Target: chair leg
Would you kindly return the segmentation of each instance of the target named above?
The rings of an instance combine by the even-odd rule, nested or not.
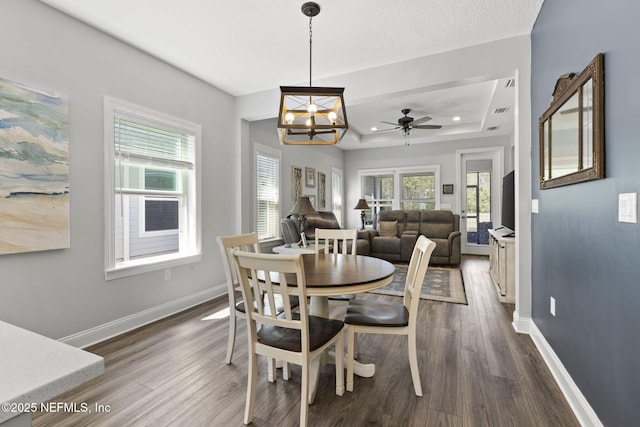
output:
[[[282,361],[283,364],[282,367],[283,378],[286,382],[287,381],[290,379],[290,375],[289,366],[288,362],[284,361]]]
[[[245,407],[244,420],[244,424],[247,425],[252,422],[253,414],[253,410],[255,399],[256,394],[257,376],[257,370],[258,362],[257,355],[254,353],[249,356],[248,378],[247,383],[247,395]]]
[[[417,396],[423,396],[421,385],[417,356],[416,339],[416,334],[414,328],[412,332],[410,329],[408,336],[408,350],[409,360],[411,371],[414,388],[415,392]]]
[[[359,348],[357,336],[356,334],[354,337],[354,360],[358,358],[359,354]]]
[[[341,397],[344,393],[344,340],[343,335],[344,334],[340,333],[335,343],[335,358],[336,380],[336,394]]]
[[[229,321],[229,325],[228,340],[226,358],[225,360],[226,364],[231,364],[232,358],[235,342],[236,326],[236,315],[234,306],[230,306]]]
[[[308,419],[309,393],[309,364],[307,360],[307,363],[303,363],[301,367],[302,371],[301,376],[301,396],[300,400],[301,404],[300,413],[300,427],[306,427]]]
[[[272,383],[276,381],[276,363],[275,359],[271,358],[267,358],[268,372],[268,380],[271,384]]]
[[[356,335],[355,332],[355,328],[347,324],[347,370],[346,387],[347,391],[353,391],[354,359],[354,351]]]

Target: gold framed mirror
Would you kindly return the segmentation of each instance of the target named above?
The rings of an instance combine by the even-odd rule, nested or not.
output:
[[[592,180],[604,178],[604,55],[600,52],[578,76],[572,73],[561,76],[557,81],[550,106],[539,119],[540,151],[540,189],[547,189]]]

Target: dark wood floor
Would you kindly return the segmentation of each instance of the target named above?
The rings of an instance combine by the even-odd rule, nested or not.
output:
[[[315,403],[309,409],[309,425],[323,426],[579,426],[577,421],[530,338],[515,333],[511,325],[513,306],[499,303],[489,277],[487,258],[464,256],[462,267],[469,305],[422,301],[419,316],[418,352],[424,396],[414,396],[404,337],[363,335],[359,342],[360,360],[375,363],[377,370],[373,378],[355,378],[354,390],[341,397],[335,395],[334,366],[327,366],[323,369]],[[35,413],[33,426],[241,426],[245,402],[247,357],[245,325],[241,322],[232,366],[224,363],[227,335],[227,319],[202,319],[227,307],[226,299],[219,299],[86,349],[105,358],[106,368],[104,375],[58,398],[56,402],[87,404],[91,413]],[[286,383],[280,376],[274,385],[266,381],[266,364],[261,360],[254,423],[258,426],[294,426],[298,424],[300,385],[298,367],[292,367],[292,379]],[[397,301],[397,297],[363,294],[359,298],[384,299]],[[95,412],[95,404],[104,405],[105,411]]]

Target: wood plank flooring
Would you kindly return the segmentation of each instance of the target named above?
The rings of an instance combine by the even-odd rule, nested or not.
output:
[[[334,366],[323,368],[315,402],[309,409],[309,425],[319,426],[579,426],[577,421],[530,338],[516,334],[511,325],[513,306],[499,303],[488,273],[488,257],[464,256],[462,266],[468,305],[421,300],[419,319],[421,325],[417,345],[424,397],[416,397],[413,390],[404,337],[361,334],[359,342],[360,360],[377,364],[374,378],[355,378],[354,391],[335,396]],[[208,316],[226,309],[227,297],[204,304],[86,349],[105,358],[106,369],[104,375],[57,398],[56,402],[87,404],[90,412],[35,413],[32,426],[242,426],[246,387],[246,326],[241,319],[232,365],[224,364],[228,327],[227,318],[203,320]],[[256,426],[296,426],[299,419],[300,367],[292,366],[292,379],[283,382],[280,371],[277,383],[269,384],[266,378],[266,362],[261,360],[254,420]],[[398,301],[398,297],[362,293],[357,297]],[[97,412],[95,404],[104,406],[105,410]],[[339,317],[341,308],[331,313]]]

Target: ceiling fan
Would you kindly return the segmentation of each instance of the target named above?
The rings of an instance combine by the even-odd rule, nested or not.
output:
[[[408,116],[411,110],[412,109],[406,108],[401,110],[402,114],[404,114],[404,117],[399,118],[396,123],[384,121],[380,122],[382,123],[389,124],[395,127],[387,129],[382,129],[375,132],[387,132],[402,129],[404,136],[409,136],[412,129],[439,129],[443,126],[439,125],[428,125],[422,124],[432,119],[431,117],[427,116],[414,120],[414,118]]]

